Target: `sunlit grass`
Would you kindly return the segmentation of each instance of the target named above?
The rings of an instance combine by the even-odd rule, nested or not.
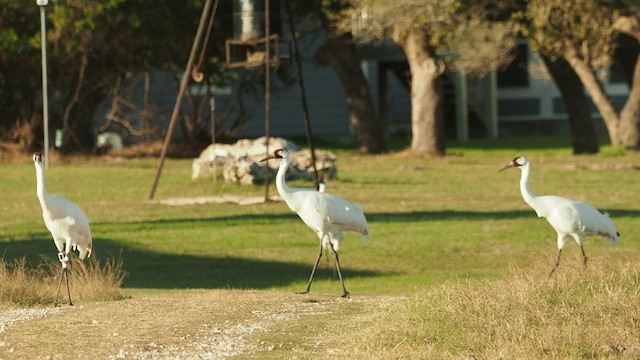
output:
[[[328,191],[361,204],[370,223],[371,241],[362,245],[357,235],[347,235],[341,247],[341,262],[346,286],[353,296],[407,297],[387,312],[371,313],[355,302],[346,307],[364,316],[345,320],[338,316],[324,320],[325,330],[306,333],[298,339],[280,339],[302,348],[317,333],[336,348],[362,358],[459,358],[472,354],[481,358],[544,358],[594,357],[600,347],[611,342],[628,347],[634,346],[631,335],[638,335],[631,308],[637,308],[637,260],[640,255],[640,183],[634,165],[640,165],[640,155],[606,145],[598,155],[572,156],[567,138],[530,137],[450,143],[447,157],[414,157],[403,151],[364,157],[345,147],[337,148],[339,177],[328,182]],[[148,294],[174,289],[267,289],[291,292],[305,288],[318,247],[317,236],[282,202],[240,206],[234,204],[167,206],[156,201],[172,197],[235,194],[253,196],[264,195],[264,187],[227,184],[221,179],[190,180],[191,159],[167,159],[154,200],[147,200],[157,165],[157,159],[70,161],[54,164],[46,176],[49,193],[63,195],[80,205],[90,218],[94,240],[94,257],[102,262],[122,259],[122,271],[128,273],[121,286],[127,294]],[[590,264],[583,271],[579,249],[574,243],[567,243],[557,275],[547,278],[557,252],[555,232],[522,200],[518,186],[520,171],[496,171],[519,154],[527,156],[532,164],[530,183],[533,193],[560,195],[584,201],[610,213],[622,236],[620,248],[611,248],[598,238],[587,238],[585,248]],[[0,202],[4,213],[0,221],[0,248],[7,262],[25,257],[24,271],[39,271],[41,257],[55,260],[56,249],[43,223],[35,191],[35,173],[29,155],[23,164],[0,164],[4,179]],[[312,294],[340,295],[341,288],[330,262],[323,258],[311,290]],[[336,333],[337,340],[329,336],[334,328],[348,328],[353,336]],[[328,354],[322,349],[305,349],[322,358]],[[54,296],[45,283],[42,298]],[[290,185],[312,187],[311,182],[295,182]],[[568,305],[577,296],[580,306]],[[558,303],[545,301],[555,295]],[[623,311],[611,310],[624,303]],[[606,333],[611,324],[613,338]]]
[[[640,304],[640,268],[633,263],[598,262],[587,271],[578,270],[566,271],[552,278],[547,277],[549,267],[517,268],[503,280],[488,282],[473,282],[463,281],[448,283],[417,293],[412,299],[389,306],[385,311],[369,315],[357,324],[357,328],[347,327],[344,331],[358,332],[358,337],[331,338],[336,352],[349,351],[353,358],[381,359],[394,358],[435,358],[458,359],[472,356],[479,359],[512,358],[542,359],[547,358],[597,358],[610,354],[639,351],[638,335],[640,326],[638,308]]]
[[[340,251],[347,288],[355,294],[410,293],[417,287],[433,285],[451,279],[495,279],[507,275],[509,262],[526,265],[542,257],[551,263],[555,255],[555,235],[551,227],[525,204],[518,189],[519,171],[496,171],[516,155],[527,155],[532,163],[531,188],[537,194],[556,194],[585,201],[611,213],[622,235],[622,245],[635,254],[639,248],[630,238],[640,229],[634,220],[640,208],[637,201],[640,185],[634,170],[609,170],[608,165],[640,163],[638,155],[631,153],[621,155],[571,156],[566,139],[537,137],[493,140],[474,140],[470,143],[451,143],[449,155],[442,158],[417,158],[401,153],[362,157],[351,150],[337,148],[339,177],[328,182],[328,191],[362,204],[370,223],[372,241],[362,245],[357,236],[348,234]],[[131,161],[100,159],[82,161],[71,158],[62,163],[54,163],[46,175],[48,192],[65,196],[80,205],[90,218],[94,240],[94,255],[101,261],[122,255],[123,268],[129,275],[122,286],[138,288],[274,288],[291,291],[304,287],[317,251],[317,236],[282,202],[241,206],[234,204],[167,206],[156,201],[172,197],[233,194],[260,196],[264,194],[264,186],[241,186],[211,179],[190,180],[191,159],[167,159],[154,200],[147,200],[157,165],[157,159],[138,159]],[[43,224],[35,191],[35,176],[28,156],[24,164],[0,164],[0,170],[6,175],[1,196],[5,215],[0,220],[0,244],[7,259],[26,257],[29,264],[37,264],[41,257],[55,257],[56,250]],[[334,274],[324,263],[312,290],[331,293],[340,289]],[[603,246],[599,240],[588,239],[586,252],[622,254]],[[579,258],[569,243],[566,257],[568,262]],[[294,186],[312,186],[306,182],[293,182]],[[272,185],[269,193],[278,194]]]

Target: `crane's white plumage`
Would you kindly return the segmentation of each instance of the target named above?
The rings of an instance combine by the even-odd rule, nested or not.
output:
[[[36,172],[37,184],[37,194],[43,213],[43,218],[46,226],[52,236],[58,252],[59,259],[62,264],[62,272],[60,280],[67,270],[68,262],[68,254],[73,250],[79,251],[79,257],[82,261],[86,256],[90,256],[92,251],[92,237],[88,218],[80,208],[72,202],[62,197],[48,194],[45,187],[44,171],[42,161],[42,155],[36,152],[33,157]],[[68,274],[67,277],[67,287],[69,293],[68,282]],[[70,305],[72,305],[70,294],[69,299]]]
[[[341,273],[337,252],[344,232],[356,232],[360,234],[363,241],[369,240],[369,228],[361,206],[356,203],[351,203],[337,196],[327,193],[305,188],[289,188],[285,181],[286,172],[291,162],[291,158],[287,150],[279,149],[262,161],[276,158],[281,160],[276,179],[276,186],[281,196],[292,211],[296,212],[305,224],[316,232],[321,241],[320,249],[305,294],[309,291],[317,265],[322,255],[322,248],[329,248],[333,250],[336,266],[343,288],[343,297],[348,297],[349,295],[345,288]]]
[[[557,233],[558,256],[554,267],[550,275],[556,270],[559,264],[562,249],[566,241],[575,240],[580,247],[583,257],[583,261],[585,268],[587,260],[583,247],[583,239],[588,236],[599,236],[612,245],[617,246],[619,242],[619,234],[613,222],[607,213],[602,213],[590,205],[578,201],[556,196],[538,196],[532,193],[528,185],[528,181],[530,170],[530,163],[526,157],[516,157],[499,171],[514,167],[521,170],[520,190],[525,202],[533,208],[538,216],[546,218]]]

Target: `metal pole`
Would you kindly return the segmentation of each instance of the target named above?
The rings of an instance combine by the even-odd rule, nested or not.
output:
[[[265,71],[265,132],[266,142],[265,144],[266,152],[265,156],[269,156],[270,123],[270,62],[271,58],[270,43],[270,0],[265,0],[265,26],[266,48]],[[269,201],[269,166],[265,165],[265,201]]]
[[[45,169],[49,169],[49,138],[48,115],[47,72],[47,62],[46,39],[46,22],[45,20],[46,16],[45,11],[46,5],[40,6],[41,32],[42,80],[43,111],[44,135],[44,155],[45,159],[44,161]]]
[[[204,6],[201,16],[200,21],[185,70],[182,79],[181,83],[167,133],[164,141],[157,170],[149,197],[149,199],[153,199],[165,159],[168,146],[172,137],[175,125],[181,106],[183,96],[192,70],[194,57],[201,39],[206,20],[210,13],[211,5],[211,0],[207,0]]]

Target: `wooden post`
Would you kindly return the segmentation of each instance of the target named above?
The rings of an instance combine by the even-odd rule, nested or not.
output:
[[[211,0],[206,0],[201,16],[200,21],[191,50],[183,76],[170,122],[163,145],[158,166],[149,197],[149,199],[153,199],[164,163],[168,146],[173,135],[175,125],[181,106],[182,100],[191,72],[196,51],[200,42],[207,17],[211,14]]]
[[[488,83],[487,112],[486,116],[488,129],[487,136],[492,139],[497,139],[499,135],[498,105],[497,82],[497,75],[496,71],[492,71],[487,75],[488,79]]]
[[[455,74],[455,92],[456,114],[456,136],[458,140],[467,142],[469,139],[468,110],[468,97],[467,76],[465,72],[461,71],[457,71]]]

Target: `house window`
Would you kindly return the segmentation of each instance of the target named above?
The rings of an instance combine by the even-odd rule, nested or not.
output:
[[[516,56],[510,65],[504,70],[497,73],[498,87],[503,88],[524,87],[528,87],[529,85],[528,58],[529,60],[528,45],[525,43],[519,43],[517,47],[517,52]]]

